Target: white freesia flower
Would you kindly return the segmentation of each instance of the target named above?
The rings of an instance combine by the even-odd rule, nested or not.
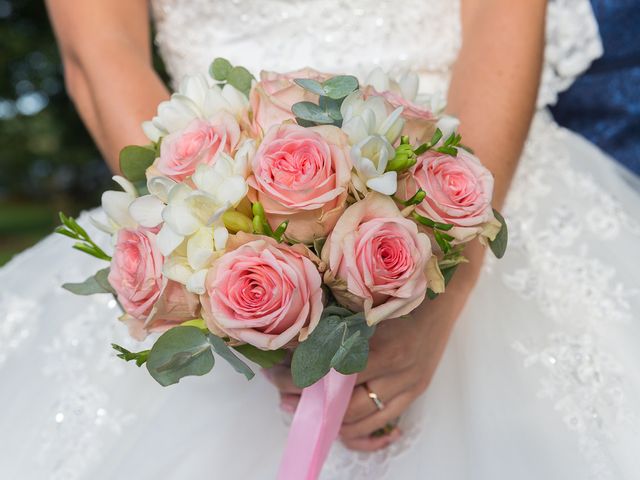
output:
[[[163,271],[168,278],[183,283],[194,293],[203,293],[204,274],[215,254],[224,250],[229,235],[222,220],[223,213],[240,202],[246,195],[248,189],[244,176],[239,172],[235,161],[227,155],[221,152],[213,165],[199,164],[192,178],[195,189],[183,183],[177,183],[163,177],[155,177],[148,180],[150,194],[136,199],[129,208],[130,213],[141,225],[151,228],[163,223],[157,238],[160,251],[167,259]]]
[[[367,137],[352,147],[351,152],[351,157],[356,171],[352,175],[352,181],[357,190],[365,193],[368,188],[386,195],[393,195],[397,189],[397,172],[393,171],[385,172],[388,162],[395,156],[395,149],[384,136],[378,135],[372,135]]]
[[[343,119],[342,129],[347,135],[351,144],[355,145],[369,136],[374,135],[384,136],[390,143],[394,143],[401,134],[404,122],[401,116],[403,108],[399,107],[390,114],[387,113],[387,105],[382,97],[376,96],[365,100],[361,91],[357,90],[346,97],[341,106],[341,112]]]
[[[372,86],[377,92],[381,93],[386,91],[390,91],[400,95],[407,100],[412,102],[417,99],[419,87],[419,77],[415,72],[409,71],[404,71],[395,78],[392,77],[386,73],[379,67],[371,71],[365,80],[364,84]]]
[[[228,84],[221,88],[215,84],[210,84],[205,75],[186,76],[181,83],[177,92],[172,95],[170,100],[162,102],[158,107],[157,114],[151,121],[143,122],[142,127],[147,137],[152,141],[157,142],[160,137],[184,128],[195,118],[206,119],[223,110],[233,114],[238,120],[248,107],[248,98],[232,86]]]
[[[128,180],[121,176],[114,176],[113,180],[121,186],[124,191],[113,191],[111,190],[103,192],[101,201],[103,210],[107,217],[107,223],[102,222],[91,216],[90,221],[99,229],[109,234],[113,235],[122,228],[136,228],[138,224],[134,218],[129,214],[129,207],[137,199],[137,192],[133,184]]]

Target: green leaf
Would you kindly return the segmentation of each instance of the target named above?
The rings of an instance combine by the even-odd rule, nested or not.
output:
[[[330,117],[336,121],[342,121],[342,114],[340,110],[342,103],[343,99],[336,100],[326,96],[319,96],[319,107],[327,113]]]
[[[494,215],[501,224],[501,228],[493,241],[489,241],[490,248],[496,257],[499,259],[503,257],[506,251],[508,242],[508,231],[507,224],[503,216],[497,210],[493,209]]]
[[[138,352],[132,352],[119,345],[112,343],[111,345],[113,349],[120,353],[116,356],[126,361],[134,361],[138,367],[142,366],[148,359],[149,354],[150,350],[145,350]]]
[[[297,117],[295,119],[298,124],[299,125],[306,128],[311,127],[317,126],[318,125],[314,122]]]
[[[107,255],[101,250],[97,246],[87,243],[75,243],[72,248],[83,252],[102,260],[110,261],[111,257]]]
[[[334,122],[333,118],[319,106],[310,102],[305,101],[296,103],[292,107],[292,111],[295,116],[308,121],[323,124],[330,124]]]
[[[348,75],[343,75],[339,76],[336,76],[329,79],[322,84],[325,96],[335,99],[340,99],[345,97],[357,89],[359,85],[356,77]]]
[[[161,385],[166,386],[177,383],[186,376],[200,376],[209,372],[214,367],[214,358],[208,338],[200,329],[190,326],[184,327],[180,326],[170,329],[160,336],[150,351],[147,362],[147,368],[152,377]]]
[[[245,344],[232,348],[248,359],[264,368],[270,368],[282,362],[287,355],[287,351],[283,349],[275,350],[262,350],[250,344]]]
[[[280,242],[282,239],[282,237],[286,231],[287,228],[290,220],[286,220],[280,224],[273,233],[273,237],[276,241]]]
[[[310,92],[320,96],[325,95],[325,91],[322,85],[318,81],[311,79],[299,78],[301,79],[294,79],[294,82],[306,90]]]
[[[291,369],[294,383],[301,388],[309,386],[319,380],[333,368],[342,373],[349,374],[358,372],[365,368],[368,354],[368,340],[373,333],[374,328],[368,326],[362,313],[356,314],[340,307],[327,307],[318,325],[306,340],[298,345],[293,355]]]
[[[62,285],[63,288],[77,295],[88,295],[104,293],[115,294],[114,290],[111,286],[108,281],[109,268],[99,270],[95,275],[88,278],[84,281],[80,283],[66,283]]]
[[[229,61],[225,58],[217,57],[212,63],[209,70],[211,77],[218,81],[226,81],[229,74],[233,67]]]
[[[435,240],[443,252],[446,254],[451,251],[451,246],[450,242],[454,237],[444,233],[437,229],[433,230]]]
[[[251,73],[244,67],[236,66],[231,69],[228,73],[226,79],[227,83],[231,85],[244,94],[248,97],[251,89],[252,81],[253,77]]]
[[[208,339],[214,351],[230,364],[234,369],[237,372],[245,376],[247,380],[251,380],[256,375],[247,364],[234,354],[224,340],[212,334],[208,334]]]
[[[143,181],[146,179],[145,173],[147,168],[152,164],[156,157],[155,149],[151,146],[146,146],[130,145],[122,149],[120,153],[120,168],[124,176],[133,183]]]

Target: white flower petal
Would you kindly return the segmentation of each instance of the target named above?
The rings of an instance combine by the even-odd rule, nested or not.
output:
[[[169,199],[169,193],[173,187],[177,183],[175,181],[166,177],[158,176],[150,178],[147,182],[147,187],[150,194],[155,196],[165,203],[168,203]]]
[[[222,206],[213,195],[211,195],[203,191],[197,190],[191,194],[185,199],[184,204],[185,208],[189,209],[190,215],[197,219],[200,225],[208,225],[210,218],[218,213]]]
[[[370,72],[365,81],[365,85],[371,85],[375,90],[379,92],[383,92],[389,90],[389,79],[386,73],[380,67],[376,67],[375,69]]]
[[[167,133],[162,131],[156,127],[152,121],[146,121],[142,123],[142,129],[147,138],[153,142],[157,142],[162,136]]]
[[[119,226],[127,228],[134,228],[138,225],[130,215],[128,209],[134,198],[130,195],[128,193],[115,191],[107,191],[102,194],[102,206],[106,214]]]
[[[245,95],[230,84],[226,84],[222,89],[222,96],[226,101],[230,108],[230,112],[237,115],[247,108],[249,103],[248,99]]]
[[[378,132],[380,134],[385,136],[390,143],[394,143],[399,137],[401,133],[404,126],[404,120],[400,117],[403,111],[403,107],[398,107],[390,114],[382,124]]]
[[[234,159],[234,173],[243,177],[246,178],[251,174],[251,161],[256,151],[256,142],[252,139],[247,139],[239,147]]]
[[[419,87],[419,77],[416,72],[410,71],[406,71],[399,79],[399,85],[400,91],[403,97],[407,100],[411,101],[415,101],[418,93]]]
[[[190,266],[195,270],[200,270],[207,266],[213,255],[214,249],[213,230],[209,227],[204,227],[199,229],[196,233],[189,238],[187,242],[187,258]]]
[[[226,179],[220,186],[215,195],[219,203],[228,203],[235,206],[245,197],[248,191],[248,186],[243,176],[235,175]]]
[[[370,189],[386,195],[392,195],[396,193],[397,187],[397,172],[391,171],[384,174],[375,178],[369,179],[366,183]]]
[[[205,286],[205,282],[206,276],[208,271],[203,269],[192,274],[189,278],[186,284],[187,290],[194,294],[201,295],[205,294],[206,290]]]
[[[200,228],[201,223],[189,206],[185,203],[167,204],[162,213],[162,218],[176,234],[183,236],[187,236],[196,232]]]
[[[186,284],[189,278],[193,273],[192,269],[189,266],[185,257],[174,255],[166,259],[163,266],[162,273],[169,279],[178,282],[182,284]]]
[[[157,243],[161,253],[165,257],[169,255],[183,242],[184,236],[176,234],[166,223],[158,233],[157,238]]]
[[[224,250],[227,241],[229,236],[228,230],[223,226],[218,226],[213,229],[213,234],[215,245],[215,249],[219,251]]]
[[[178,91],[183,95],[189,98],[197,105],[203,105],[209,86],[206,77],[202,74],[185,76],[181,82]]]
[[[116,233],[118,229],[113,223],[114,222],[109,222],[109,225],[99,220],[93,216],[89,216],[90,223],[98,229],[108,234],[112,235]]]
[[[122,176],[117,175],[112,177],[113,180],[120,185],[124,192],[135,198],[137,195],[137,191],[135,187],[129,180]]]
[[[165,206],[163,202],[155,196],[149,195],[145,195],[134,200],[129,207],[129,212],[132,218],[144,227],[151,228],[155,227],[162,222],[162,212]]]

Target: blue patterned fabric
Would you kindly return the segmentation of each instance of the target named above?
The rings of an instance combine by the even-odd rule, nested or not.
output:
[[[575,82],[568,91],[561,94],[558,103],[552,110],[558,123],[583,135],[637,174],[640,174],[640,0],[591,0],[598,22],[604,46],[604,56],[593,63],[590,69]]]

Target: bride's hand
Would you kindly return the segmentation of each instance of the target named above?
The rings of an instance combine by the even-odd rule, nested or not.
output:
[[[455,289],[450,289],[447,293],[432,301],[426,300],[409,318],[384,321],[378,327],[371,341],[368,366],[359,376],[340,433],[343,442],[350,450],[373,451],[384,447],[398,439],[401,433],[397,427],[383,435],[372,435],[372,433],[394,424],[416,398],[424,392],[430,383],[448,340],[452,328],[464,305],[470,289],[457,284]],[[375,393],[383,405],[380,410],[369,396],[369,392]]]
[[[483,255],[480,246],[467,248],[471,263],[461,266],[445,293],[433,301],[426,300],[409,318],[388,320],[379,324],[370,344],[370,353],[367,368],[359,374],[356,386],[340,433],[343,443],[352,450],[371,451],[385,447],[397,439],[402,433],[396,428],[386,435],[371,435],[399,418],[410,405],[429,385],[443,352],[456,319],[460,314],[477,278]],[[268,378],[278,387],[281,397],[281,405],[284,410],[293,412],[298,403],[300,391],[292,382],[289,367],[280,366],[268,371]],[[385,405],[380,411],[368,395],[368,391],[374,392]]]

